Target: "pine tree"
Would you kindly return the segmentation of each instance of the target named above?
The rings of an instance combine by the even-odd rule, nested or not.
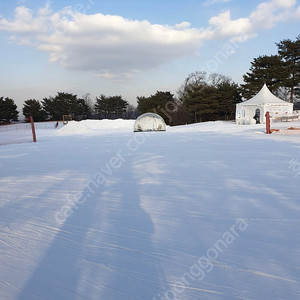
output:
[[[203,72],[196,72],[189,75],[179,92],[180,99],[186,112],[187,112],[189,118],[189,122],[201,122],[213,120],[224,120],[233,119],[234,116],[235,104],[241,101],[241,98],[238,87],[230,78],[219,74],[213,74],[209,76]]]
[[[137,101],[138,105],[137,108],[140,114],[151,112],[156,113],[162,117],[166,123],[166,124],[170,124],[172,121],[172,115],[171,117],[172,112],[176,109],[177,104],[173,94],[172,94],[168,91],[165,92],[161,91],[157,91],[156,94],[146,97],[143,96],[137,97]]]
[[[216,120],[218,115],[218,105],[217,92],[216,88],[207,84],[200,84],[198,85],[191,85],[185,92],[185,96],[183,100],[185,110],[186,110],[189,116],[190,122],[201,122],[213,120]]]
[[[279,55],[273,55],[269,56],[266,55],[255,58],[252,63],[249,71],[243,77],[245,84],[241,84],[243,97],[248,99],[255,95],[261,88],[266,83],[270,91],[276,94],[279,88],[284,85],[284,82],[288,76],[288,74],[281,59]]]
[[[94,107],[96,112],[100,118],[112,119],[119,118],[120,118],[125,114],[127,106],[128,106],[128,102],[125,100],[120,96],[106,96],[102,94],[100,97],[96,97],[96,102]]]
[[[292,104],[295,99],[295,95],[300,95],[300,34],[295,41],[288,39],[276,43],[278,50],[278,55],[264,56],[260,56],[251,62],[251,68],[244,76],[244,82],[246,83],[241,85],[242,89],[242,93],[245,98],[249,98],[255,95],[265,83],[266,83],[273,94],[280,96],[281,91],[285,92],[287,88],[289,91],[289,99]]]
[[[86,118],[89,114],[89,108],[87,104],[84,99],[77,98],[77,95],[62,92],[58,92],[55,97],[44,98],[42,102],[44,111],[45,111],[49,119],[54,120],[61,120],[63,115],[72,115],[73,120],[80,120]]]
[[[18,121],[18,116],[17,105],[15,104],[13,99],[6,97],[5,99],[2,97],[0,97],[0,123],[9,123],[12,121]]]
[[[23,115],[25,116],[26,120],[27,121],[28,121],[30,116],[32,116],[35,122],[45,121],[46,119],[46,114],[41,105],[39,101],[34,99],[29,99],[24,102],[23,109]]]
[[[278,52],[280,56],[284,63],[285,68],[288,73],[288,75],[284,82],[286,86],[290,88],[290,102],[293,103],[294,101],[295,92],[298,93],[300,88],[300,35],[298,35],[295,41],[288,39],[281,41],[276,44],[278,48]]]

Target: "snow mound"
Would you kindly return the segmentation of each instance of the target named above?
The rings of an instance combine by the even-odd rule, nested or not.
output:
[[[80,134],[84,134],[89,132],[89,128],[84,124],[81,122],[74,121],[70,121],[60,129],[57,132],[57,134],[62,135],[67,135]]]
[[[125,120],[121,119],[111,120],[106,119],[102,120],[83,120],[78,122],[76,121],[71,121],[56,132],[59,135],[66,135],[87,134],[97,134],[101,133],[122,132],[133,132],[133,125],[136,120]]]

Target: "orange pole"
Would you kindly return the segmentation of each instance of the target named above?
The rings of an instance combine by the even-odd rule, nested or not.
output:
[[[271,134],[270,123],[270,115],[268,111],[267,111],[265,115],[266,119],[266,132],[267,134]]]
[[[29,117],[30,121],[32,130],[33,140],[33,142],[36,142],[36,136],[34,123],[33,118],[32,116]]]

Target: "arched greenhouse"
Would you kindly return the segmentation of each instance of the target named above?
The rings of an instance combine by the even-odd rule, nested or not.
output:
[[[153,113],[145,113],[140,116],[137,119],[134,124],[134,132],[153,131],[166,131],[166,125],[163,118],[157,114]]]

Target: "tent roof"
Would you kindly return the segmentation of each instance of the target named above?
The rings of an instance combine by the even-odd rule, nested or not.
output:
[[[285,101],[282,100],[271,93],[266,84],[264,84],[260,91],[253,97],[250,99],[239,104],[244,105],[253,105],[272,104],[278,104],[289,105],[289,103]]]

